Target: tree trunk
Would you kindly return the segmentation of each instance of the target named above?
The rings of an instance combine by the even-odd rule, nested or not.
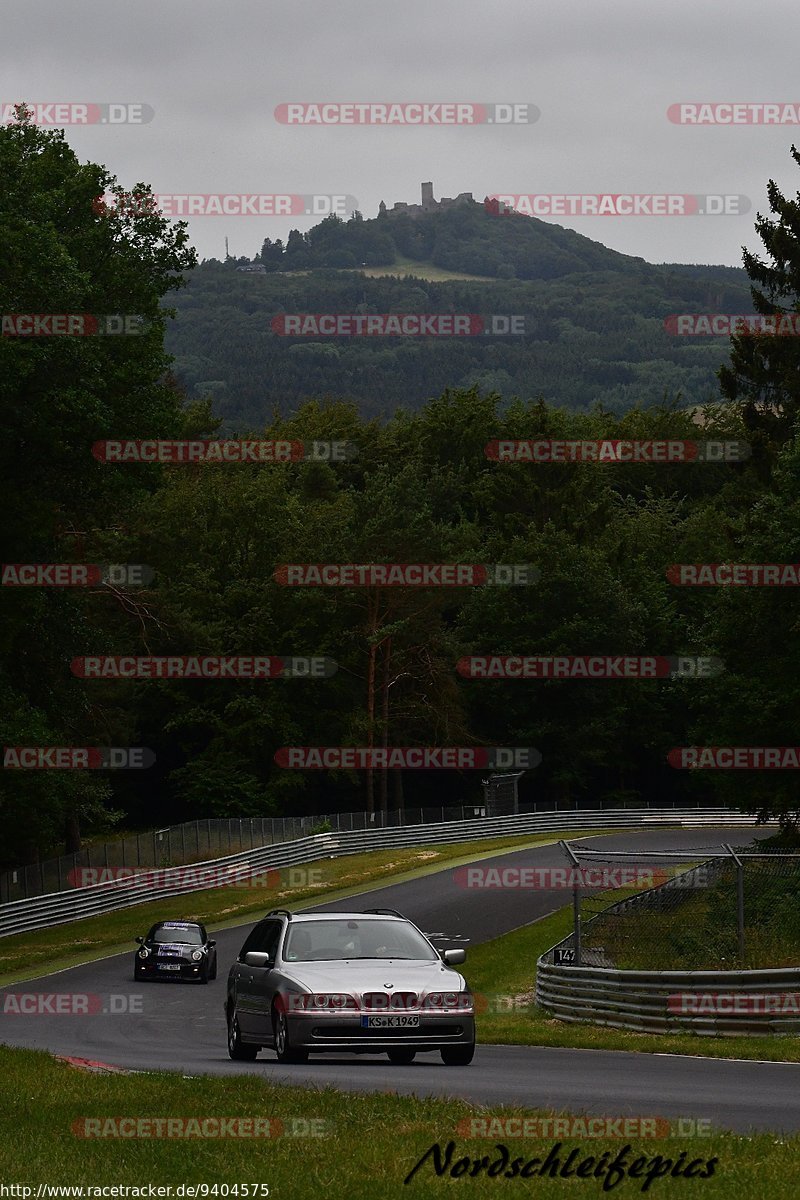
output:
[[[404,824],[404,818],[405,808],[402,769],[398,768],[392,772],[393,807],[397,814],[397,818],[398,824]]]
[[[389,732],[389,682],[391,658],[391,638],[387,638],[384,644],[384,652],[381,705],[381,745],[384,750],[388,748]],[[383,824],[387,825],[388,809],[388,768],[384,767],[381,771],[379,785],[379,801]]]
[[[78,814],[76,810],[70,810],[65,817],[64,830],[65,854],[71,854],[75,853],[81,849],[81,837],[79,819]]]
[[[367,691],[367,707],[368,725],[367,744],[371,751],[374,745],[375,689],[376,660],[377,648],[371,639],[368,650]],[[366,780],[366,806],[368,818],[371,822],[374,812],[374,773],[371,764],[367,767]],[[374,608],[370,602],[368,617],[368,635],[373,634],[377,612],[377,601]]]

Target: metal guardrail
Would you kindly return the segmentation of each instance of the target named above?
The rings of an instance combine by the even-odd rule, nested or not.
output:
[[[784,1017],[716,1012],[673,1013],[668,1010],[668,998],[679,993],[700,997],[712,993],[752,997],[789,992],[800,993],[800,968],[734,971],[634,971],[592,967],[555,966],[543,956],[537,966],[536,1003],[561,1020],[569,1022],[584,1022],[650,1033],[687,1032],[710,1035],[800,1033],[800,1016]]]
[[[722,824],[755,826],[756,817],[720,808],[671,809],[639,809],[557,811],[410,826],[384,827],[372,830],[318,834],[293,841],[266,846],[180,868],[163,868],[161,884],[156,882],[157,871],[149,869],[138,875],[0,905],[0,937],[50,927],[159,899],[208,889],[209,884],[200,877],[214,868],[220,875],[226,869],[252,873],[307,863],[325,857],[336,857],[378,849],[452,843],[563,830],[566,826],[577,831],[605,828],[624,828],[660,825],[698,827]],[[170,871],[185,875],[183,881],[172,887],[163,884]],[[199,879],[193,884],[185,876],[193,870]],[[217,886],[225,886],[227,881],[221,879]]]
[[[130,834],[102,842],[88,841],[73,853],[20,865],[5,864],[0,871],[0,905],[70,889],[87,882],[84,876],[114,868],[164,867],[201,861],[307,837],[325,828],[331,832],[344,832],[506,815],[520,810],[526,814],[555,811],[575,811],[580,805],[555,798],[550,800],[528,799],[519,806],[502,807],[493,800],[487,809],[487,802],[427,807],[409,805],[387,813],[362,811],[275,817],[207,818]],[[592,804],[596,809],[639,808],[650,805],[642,803],[606,804],[602,798]],[[678,808],[689,808],[689,804],[672,806]],[[491,775],[486,784],[499,777]]]
[[[161,867],[183,865],[310,836],[323,830],[339,832],[374,828],[397,824],[424,824],[428,822],[477,818],[486,815],[483,804],[427,807],[408,807],[399,814],[389,814],[394,819],[384,819],[384,813],[354,812],[297,816],[202,819],[131,834],[103,842],[88,842],[72,853],[23,865],[10,865],[0,870],[0,905],[81,886],[81,880],[92,873],[117,868]]]
[[[543,954],[537,964],[535,1003],[565,1022],[583,1022],[649,1033],[689,1032],[702,1035],[723,1036],[800,1033],[800,1003],[791,1005],[798,1015],[789,1016],[770,1015],[766,998],[787,992],[796,994],[800,1001],[800,967],[730,971],[720,970],[673,971],[619,970],[602,964],[574,966],[554,963],[555,950],[573,945],[572,933]],[[603,912],[646,906],[659,894],[685,886],[686,878],[717,866],[720,860],[709,860],[660,886],[611,906]],[[716,994],[733,997],[759,998],[760,1013],[721,1011]],[[680,1006],[698,1011],[670,1011],[669,998],[680,996],[689,998]],[[703,1011],[703,999],[713,998],[704,1008],[718,1011]],[[593,952],[587,949],[583,958],[588,959]]]

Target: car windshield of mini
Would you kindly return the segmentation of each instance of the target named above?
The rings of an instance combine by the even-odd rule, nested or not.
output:
[[[398,920],[365,920],[345,919],[340,921],[332,920],[306,921],[290,926],[283,952],[284,961],[293,962],[350,960],[355,959],[437,961],[438,955],[420,933],[410,925]]]
[[[183,944],[201,946],[204,940],[200,929],[195,926],[165,926],[161,925],[154,928],[148,936],[147,940],[156,944]]]

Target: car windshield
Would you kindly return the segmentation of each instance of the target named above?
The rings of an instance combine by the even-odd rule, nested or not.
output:
[[[289,962],[304,961],[326,961],[364,959],[394,959],[436,961],[438,956],[421,934],[407,922],[396,920],[364,919],[345,919],[340,921],[334,920],[305,921],[290,926],[283,953],[284,960]]]
[[[164,944],[173,943],[199,946],[203,944],[203,937],[201,931],[196,925],[161,925],[154,928],[148,940],[158,944]]]

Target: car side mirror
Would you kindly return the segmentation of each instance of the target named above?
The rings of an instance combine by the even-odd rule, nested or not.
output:
[[[209,947],[213,947],[217,945],[216,940],[209,940],[207,944],[208,944]]]
[[[271,964],[271,956],[265,952],[249,951],[244,957],[244,963],[250,966],[262,968],[268,968]]]
[[[143,936],[138,936],[134,939],[136,943],[142,944],[144,940]]]
[[[466,949],[453,949],[443,951],[441,955],[443,961],[446,965],[453,966],[464,963],[466,959]]]

